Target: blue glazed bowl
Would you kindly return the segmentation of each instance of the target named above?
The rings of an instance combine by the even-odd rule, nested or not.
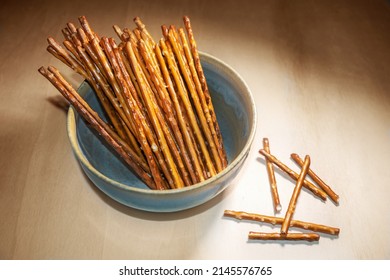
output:
[[[223,62],[208,54],[201,53],[201,61],[213,102],[215,110],[222,134],[229,162],[228,167],[217,175],[200,183],[180,189],[158,191],[150,189],[131,172],[123,161],[117,155],[83,120],[71,106],[68,112],[67,123],[68,134],[72,148],[84,171],[89,178],[100,190],[113,199],[132,208],[154,212],[173,212],[191,208],[203,204],[216,196],[229,186],[242,167],[254,138],[257,118],[255,104],[250,91],[246,84],[234,70]],[[78,91],[94,109],[103,117],[103,112],[97,100],[93,91],[87,83],[83,81]]]

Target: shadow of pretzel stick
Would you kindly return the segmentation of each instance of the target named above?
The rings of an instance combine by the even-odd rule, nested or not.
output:
[[[56,107],[60,109],[66,113],[67,113],[68,110],[70,106],[67,100],[60,95],[55,95],[57,96],[52,96],[47,98],[46,100],[50,103]]]

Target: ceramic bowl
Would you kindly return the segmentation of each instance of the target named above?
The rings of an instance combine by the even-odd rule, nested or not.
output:
[[[201,61],[211,95],[227,153],[229,164],[226,169],[215,176],[200,183],[180,189],[158,191],[150,189],[134,175],[117,155],[83,120],[71,106],[68,112],[67,121],[68,135],[75,155],[79,161],[82,168],[91,181],[103,192],[113,199],[127,206],[142,210],[154,212],[173,212],[191,208],[204,203],[215,197],[228,187],[239,172],[248,155],[255,134],[256,124],[256,109],[252,94],[242,78],[228,65],[211,55],[201,53]],[[85,81],[77,90],[97,112],[103,116],[102,111],[93,91]]]

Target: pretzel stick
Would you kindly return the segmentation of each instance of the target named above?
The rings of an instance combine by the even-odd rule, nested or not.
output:
[[[129,85],[122,75],[122,69],[119,64],[117,60],[119,56],[115,55],[114,50],[110,49],[108,53],[114,73],[119,83],[122,88],[122,92],[129,108],[132,114],[132,120],[135,124],[135,128],[137,129],[136,134],[138,135],[139,143],[141,143],[142,148],[146,155],[147,160],[151,169],[152,175],[158,188],[163,189],[163,179],[158,168],[153,155],[152,149],[149,145],[147,139],[145,135],[144,128],[148,128],[145,124],[143,116],[140,112],[132,95],[130,91]]]
[[[112,53],[112,48],[109,42],[107,37],[102,37],[100,44],[103,48],[105,50],[105,54],[101,51],[99,51],[99,58],[100,58],[106,73],[108,74],[110,84],[114,90],[116,98],[117,98],[125,114],[126,118],[130,119],[130,112],[126,102],[122,94],[120,87],[112,69],[112,62],[113,64],[112,58],[113,56],[108,55]],[[129,127],[134,134],[135,128],[131,121]],[[96,44],[95,47],[97,48]]]
[[[185,145],[183,148],[183,152],[185,156],[185,160],[192,179],[193,183],[196,183],[204,180],[203,171],[200,164],[194,145],[189,132],[187,128],[187,123],[185,120],[184,113],[181,107],[172,81],[164,59],[163,57],[161,47],[165,53],[168,63],[173,66],[173,61],[169,54],[166,46],[164,40],[160,40],[160,45],[156,45],[155,50],[157,58],[160,64],[160,68],[162,72],[164,79],[166,85],[177,116],[177,119]],[[186,156],[187,154],[187,149],[190,157]],[[178,144],[181,146],[183,144]]]
[[[216,163],[218,168],[218,164],[220,163],[220,171],[226,167],[228,163],[223,145],[220,141],[221,140],[218,136],[216,132],[213,120],[211,116],[204,92],[195,67],[194,62],[183,28],[178,28],[179,34],[182,43],[183,49],[188,65],[187,65],[190,71],[195,87],[196,91],[198,94],[202,109],[208,126],[210,131],[210,136],[208,141],[214,144],[218,153],[218,158]]]
[[[49,45],[56,51],[56,53],[62,57],[63,57],[63,59],[67,61],[67,65],[69,66],[75,71],[79,74],[85,77],[87,75],[84,68],[78,61],[62,48],[62,46],[52,37],[48,37],[47,42],[48,40]]]
[[[125,66],[122,57],[118,48],[114,48],[109,54],[113,63],[114,70],[116,71],[116,75],[121,84],[123,88],[123,92],[127,101],[129,106],[133,112],[136,126],[141,132],[139,141],[141,145],[145,145],[149,142],[150,147],[142,148],[147,150],[147,158],[152,157],[152,152],[148,152],[150,148],[156,155],[156,157],[159,162],[163,162],[164,159],[156,142],[156,138],[151,130],[151,128],[147,120],[143,114],[137,102],[133,96],[136,96],[135,89],[129,78],[126,67]],[[111,40],[111,45],[114,46],[113,38]],[[161,177],[158,173],[156,176]]]
[[[105,100],[105,98],[101,92],[100,87],[96,86],[96,82],[94,81],[93,76],[88,69],[85,68],[82,64],[81,58],[77,50],[74,46],[70,41],[65,41],[64,44],[67,49],[70,50],[73,55],[79,59],[79,61],[72,61],[71,57],[65,53],[65,51],[56,43],[54,39],[50,38],[49,39],[50,44],[47,48],[47,50],[66,65],[71,68],[77,73],[81,74],[89,83],[94,89],[101,103],[111,122],[114,126],[116,130],[119,134],[122,139],[125,135],[121,126],[116,119],[117,119],[115,115],[112,111],[112,107]],[[58,49],[62,55],[57,52]],[[68,33],[69,37],[72,34]],[[79,46],[79,43],[74,45]],[[67,57],[66,59],[63,57]],[[55,46],[56,48],[52,47]]]
[[[166,169],[165,173],[164,173],[171,188],[181,188],[184,184],[178,172],[165,138],[162,125],[162,121],[159,117],[159,109],[155,102],[153,94],[148,86],[140,65],[138,62],[130,42],[126,42],[126,51],[131,62],[134,68],[134,71],[138,81],[144,98],[145,104],[147,110],[155,132],[161,146],[162,153],[164,154],[167,166],[163,162],[159,165]]]
[[[326,192],[329,197],[337,204],[338,204],[339,196],[322,180],[317,174],[312,171],[312,169],[309,169],[308,171],[308,175],[321,187],[324,192]],[[293,153],[291,156],[296,163],[300,166],[302,167],[303,163],[303,160],[300,158],[298,154]]]
[[[282,225],[284,218],[279,217],[262,215],[260,214],[248,213],[240,211],[224,210],[224,216],[234,218],[240,220],[247,220],[254,221],[276,225]],[[316,232],[319,232],[336,236],[339,235],[340,230],[339,228],[331,227],[324,225],[306,222],[298,220],[291,220],[290,227],[299,228]]]
[[[187,68],[185,58],[180,48],[179,43],[176,38],[176,33],[171,26],[168,33],[168,37],[180,66],[181,73],[185,80],[195,108],[195,111],[189,109],[191,106],[189,101],[188,96],[182,97],[184,103],[189,115],[192,127],[194,129],[200,148],[205,159],[206,165],[212,177],[216,174],[215,167],[211,159],[211,157],[205,143],[207,141],[202,137],[205,136],[207,140],[213,156],[218,171],[219,173],[222,169],[221,163],[213,141],[205,118],[196,92],[191,78]],[[195,113],[196,112],[200,122],[200,128],[197,123]],[[202,135],[201,129],[203,129],[205,135]]]
[[[147,30],[144,23],[143,23],[139,17],[135,17],[134,20],[135,23],[142,33],[143,32],[148,37],[151,42],[153,42],[153,44],[155,44],[153,39],[149,32]]]
[[[66,48],[76,59],[80,64],[80,62],[81,60],[75,47],[73,43],[73,42],[66,40],[63,43],[63,44]]]
[[[77,93],[73,89],[73,92],[69,91],[54,74],[41,67],[38,71],[51,82],[59,91],[71,104],[82,117],[105,139],[114,149],[144,183],[151,188],[155,188],[154,182],[151,178],[138,164],[134,162],[134,154],[130,156],[130,154],[126,152],[123,145],[118,142],[115,136],[115,132],[110,129],[90,107],[86,103],[81,103],[79,99],[76,99]]]
[[[95,32],[94,33],[90,26],[90,25],[85,16],[80,16],[78,19],[82,27],[85,31],[89,39],[90,40],[96,39],[95,38],[99,40],[99,38]]]
[[[267,158],[267,159],[277,166],[294,180],[298,179],[299,175],[279,160],[274,156],[267,152],[263,149],[262,149],[258,152]],[[321,189],[317,187],[313,184],[307,180],[304,180],[303,185],[304,187],[310,191],[315,195],[325,201],[327,197],[327,194]]]
[[[57,52],[53,46],[49,45],[47,47],[47,51],[51,54],[56,58],[62,62],[66,65],[74,70],[72,67],[72,66],[69,61],[68,61]]]
[[[188,16],[184,16],[183,19],[189,40],[192,54],[198,75],[205,97],[206,101],[208,105],[210,114],[214,125],[216,134],[219,140],[219,149],[223,152],[223,156],[226,158],[222,161],[227,165],[227,158],[225,150],[223,143],[223,140],[219,125],[216,116],[212,101],[207,84],[207,82],[203,71],[197,46],[190,20]]]
[[[134,136],[134,132],[133,123],[131,123],[128,117],[121,106],[111,90],[111,87],[107,83],[104,77],[99,70],[93,63],[91,59],[84,50],[80,47],[78,47],[78,51],[86,66],[92,74],[94,78],[98,83],[103,91],[105,95],[109,100],[116,111],[120,117],[121,121],[123,121],[127,128],[132,131],[125,129],[126,134],[129,138],[129,142],[134,150],[141,156],[142,152],[139,148],[138,144]]]
[[[256,232],[250,231],[248,237],[251,240],[282,240],[301,241],[305,241],[312,242],[317,241],[321,238],[318,234],[314,233],[289,233],[285,234],[277,233],[270,233]]]
[[[188,116],[191,111],[191,105],[189,102],[187,94],[176,63],[171,50],[169,49],[169,45],[162,39],[160,41],[160,45],[167,61],[168,67],[176,86],[177,91],[174,90],[172,84],[170,76],[167,71],[163,71],[165,81],[167,83],[170,95],[175,107],[176,113],[178,114],[178,118],[184,138],[189,150],[194,166],[195,171],[200,181],[202,181],[209,177],[205,172],[203,167],[202,160],[198,155],[196,145],[191,136],[192,130],[186,125],[191,124],[190,120],[187,121]],[[192,121],[197,125],[194,115],[192,113]],[[186,102],[184,106],[180,106],[180,102]],[[161,69],[165,70],[164,68]]]
[[[125,43],[125,50],[128,58],[131,63],[140,91],[139,93],[142,98],[151,126],[154,130],[155,136],[158,140],[160,147],[155,150],[158,156],[162,151],[162,155],[159,159],[160,165],[164,173],[171,188],[180,188],[184,186],[184,183],[178,172],[177,168],[170,152],[165,136],[170,133],[166,128],[165,121],[157,104],[154,93],[148,81],[148,75],[145,75],[146,68],[144,71],[145,66],[136,46],[130,42]]]
[[[142,39],[140,42],[140,47],[141,53],[144,59],[146,66],[149,71],[152,81],[155,85],[157,91],[156,93],[160,96],[161,102],[161,108],[165,113],[167,122],[170,126],[172,130],[175,137],[175,141],[169,130],[165,129],[165,135],[171,151],[175,158],[179,169],[182,175],[183,180],[186,185],[191,185],[191,181],[183,161],[186,157],[185,150],[183,150],[184,146],[181,133],[179,129],[174,115],[171,109],[171,101],[167,92],[159,70],[154,64],[151,57],[148,52],[146,44]],[[180,153],[179,149],[176,145],[178,142],[183,153]]]
[[[281,234],[287,234],[292,218],[293,215],[295,211],[296,205],[300,192],[302,188],[303,182],[310,166],[310,156],[306,155],[305,160],[298,178],[292,195],[290,201],[288,208],[286,212],[284,220],[281,229]]]
[[[270,184],[273,201],[274,209],[275,213],[279,213],[282,209],[280,202],[277,185],[273,166],[272,162],[270,162],[266,157],[266,166],[269,180]],[[270,153],[269,141],[268,138],[263,138],[263,148],[266,152]]]
[[[90,113],[94,115],[96,119],[98,119],[100,125],[105,127],[106,129],[111,131],[111,129],[104,121],[100,119],[99,115],[93,111],[85,100],[80,96],[78,94],[72,87],[62,76],[57,69],[49,65],[48,69],[67,89],[77,100],[80,103],[86,108],[90,111]],[[125,142],[113,131],[112,137],[122,146],[124,150],[132,156],[136,161],[145,171],[149,172],[149,168],[143,158],[139,156],[136,151]]]

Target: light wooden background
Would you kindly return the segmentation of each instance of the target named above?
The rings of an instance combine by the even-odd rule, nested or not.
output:
[[[362,1],[281,1],[173,1],[25,1],[5,0],[0,5],[0,259],[390,259],[390,78],[390,3],[384,0]],[[245,80],[253,92],[258,112],[258,124],[255,142],[245,166],[235,183],[221,195],[200,207],[178,213],[165,214],[147,213],[122,206],[104,195],[87,180],[71,151],[65,128],[66,113],[51,103],[60,94],[36,71],[40,66],[55,65],[77,86],[82,80],[46,52],[46,36],[62,39],[60,29],[69,21],[76,22],[79,15],[85,15],[97,33],[114,36],[112,25],[133,26],[132,17],[140,16],[154,37],[160,38],[160,24],[182,25],[181,16],[190,15],[199,48],[230,64]],[[258,154],[263,137],[268,137],[274,154],[297,170],[289,157],[292,152],[311,155],[313,168],[341,196],[338,207],[330,201],[323,203],[306,192],[301,193],[294,218],[339,227],[342,231],[337,239],[322,235],[318,244],[247,242],[247,234],[250,230],[271,231],[280,229],[253,223],[237,222],[221,217],[225,208],[274,215],[264,161]],[[287,207],[294,183],[279,173],[277,177],[283,208]]]

